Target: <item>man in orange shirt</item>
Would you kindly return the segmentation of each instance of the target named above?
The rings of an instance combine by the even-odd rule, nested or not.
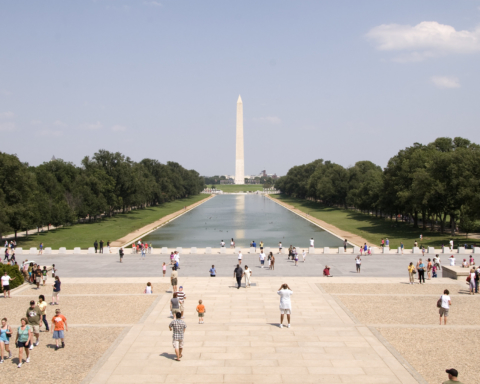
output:
[[[55,350],[59,350],[59,339],[61,340],[62,348],[66,347],[65,346],[64,339],[64,331],[68,331],[67,320],[61,313],[60,309],[56,309],[55,314],[55,315],[52,319],[52,323],[51,327],[53,335],[53,339],[57,340],[56,341],[56,346]]]
[[[203,324],[204,322],[204,317],[205,311],[206,313],[205,307],[202,303],[202,300],[199,300],[199,304],[196,308],[196,310],[198,314],[199,320],[199,324]]]

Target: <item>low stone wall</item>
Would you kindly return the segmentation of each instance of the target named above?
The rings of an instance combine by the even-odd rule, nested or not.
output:
[[[470,272],[470,267],[464,268],[457,266],[442,266],[442,277],[445,278],[449,278],[459,280],[466,279]]]
[[[208,247],[204,248],[194,247],[182,248],[184,247],[169,248],[165,247],[161,248],[153,248],[150,254],[169,254],[173,251],[177,251],[184,254],[236,254],[240,251],[245,254],[261,253],[258,245],[256,249],[252,248],[241,248],[237,247],[234,249],[229,247],[219,248]],[[348,247],[345,251],[343,247],[327,247],[321,248],[305,247],[295,246],[300,256],[304,250],[311,255],[334,254],[351,254],[360,255],[360,247]],[[452,251],[448,249],[436,249],[429,247],[425,252],[424,258],[433,258],[434,254],[453,255],[461,255],[472,254],[480,256],[480,247],[473,250],[466,250],[462,247]],[[46,247],[43,252],[44,255],[91,254],[95,254],[94,248],[82,249],[78,247],[73,249],[62,248],[55,250]],[[402,251],[400,248],[396,249],[391,249],[387,247],[382,248],[372,247],[371,254],[382,254],[401,255]],[[21,259],[23,255],[37,255],[41,256],[36,248],[24,249],[16,248],[16,257]],[[403,255],[422,255],[422,251],[418,248],[412,249],[404,249]],[[278,247],[264,247],[264,251],[267,255],[270,251],[276,254],[280,253]],[[102,252],[106,253],[118,254],[119,247],[110,247],[110,253],[105,246]],[[134,253],[130,246],[124,247],[125,254],[129,254]],[[288,248],[282,248],[282,254],[288,254]]]

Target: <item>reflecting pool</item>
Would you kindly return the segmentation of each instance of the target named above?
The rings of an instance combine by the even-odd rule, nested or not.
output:
[[[143,240],[152,243],[153,247],[182,247],[186,248],[193,247],[219,247],[222,240],[226,242],[226,248],[230,246],[231,237],[235,240],[236,246],[248,247],[251,241],[255,240],[258,245],[261,240],[265,246],[275,248],[281,240],[284,247],[291,245],[308,248],[310,238],[314,238],[316,248],[324,247],[336,247],[343,246],[343,241],[284,208],[262,195],[228,195],[218,195],[189,212],[144,237]]]

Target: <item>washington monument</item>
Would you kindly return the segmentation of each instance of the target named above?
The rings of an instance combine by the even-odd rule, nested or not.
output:
[[[245,184],[244,177],[244,152],[243,117],[243,105],[242,100],[240,95],[237,101],[237,109],[236,132],[236,156],[235,179],[235,184]]]

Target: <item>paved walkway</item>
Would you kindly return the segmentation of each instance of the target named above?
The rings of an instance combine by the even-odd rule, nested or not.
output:
[[[185,319],[188,326],[185,338],[184,356],[181,362],[174,361],[174,352],[168,327],[170,294],[163,295],[141,321],[130,328],[121,341],[111,349],[109,354],[89,376],[85,382],[96,383],[236,383],[396,383],[411,384],[420,382],[413,377],[408,364],[402,365],[370,328],[357,322],[346,313],[331,296],[322,292],[316,285],[322,278],[289,277],[263,278],[254,279],[256,286],[249,289],[234,289],[233,278],[184,277],[179,279],[187,295]],[[287,282],[293,291],[292,328],[279,329],[279,298],[276,292],[282,282]],[[195,308],[199,299],[203,300],[207,311],[204,325],[197,324]],[[132,280],[118,278],[107,281],[125,282]]]

